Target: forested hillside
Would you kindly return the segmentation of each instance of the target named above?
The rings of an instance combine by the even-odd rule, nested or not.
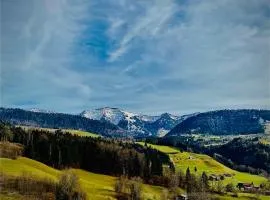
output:
[[[219,110],[221,111],[216,111],[201,113],[195,116],[190,117],[185,120],[179,124],[168,133],[167,136],[186,134],[195,133],[218,135],[244,134],[255,134],[264,132],[264,123],[270,120],[270,110]]]
[[[0,108],[0,120],[16,125],[27,125],[41,127],[51,128],[74,129],[79,130],[83,130],[107,136],[122,136],[125,132],[117,126],[109,122],[95,120],[89,119],[76,115],[65,114],[59,113],[49,113],[35,112],[18,109],[4,108]]]
[[[241,171],[247,171],[253,173],[260,173],[263,169],[270,175],[270,145],[264,144],[259,141],[259,138],[249,139],[244,139],[238,138],[226,144],[219,146],[214,146],[210,148],[210,152],[214,155],[216,152],[216,158],[231,167]]]
[[[38,130],[30,130],[26,131],[17,127],[11,127],[1,124],[0,129],[1,141],[7,141],[18,143],[24,145],[24,154],[25,156],[36,160],[59,169],[62,169],[70,167],[79,168],[94,172],[112,175],[118,175],[139,176],[147,179],[154,175],[162,175],[162,165],[164,164],[171,165],[169,158],[167,155],[149,147],[144,147],[138,144],[118,141],[110,139],[86,137],[82,137],[66,133],[65,134],[60,130],[58,130],[54,133],[48,131]]]

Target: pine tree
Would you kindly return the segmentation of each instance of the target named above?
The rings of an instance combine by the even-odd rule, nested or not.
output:
[[[186,181],[185,179],[186,185],[187,193],[190,193],[192,189],[191,180],[191,175],[189,167],[188,167],[186,171]]]
[[[201,177],[201,181],[202,183],[203,189],[208,190],[209,189],[209,185],[208,178],[205,172],[203,172]]]
[[[195,165],[194,170],[196,173],[197,171],[197,169]]]

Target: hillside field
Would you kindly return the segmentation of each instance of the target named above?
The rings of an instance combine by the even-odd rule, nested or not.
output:
[[[166,146],[148,144],[146,145],[150,145],[153,148],[157,149],[160,151],[168,154],[170,158],[173,162],[175,164],[176,170],[182,170],[184,173],[188,167],[190,168],[191,172],[192,173],[201,174],[204,170],[208,175],[210,174],[221,175],[226,173],[227,174],[232,174],[235,176],[231,177],[226,177],[223,184],[232,183],[236,185],[239,182],[251,183],[252,182],[256,185],[258,185],[263,182],[267,180],[267,179],[261,176],[249,174],[250,173],[239,172],[229,168],[218,162],[209,156],[203,154],[199,154],[187,152],[181,152],[177,149],[172,147]],[[143,141],[138,144],[144,145]],[[195,171],[195,166],[197,170],[197,172],[195,172]]]
[[[34,160],[28,158],[22,157],[17,158],[19,159],[13,160],[5,158],[0,158],[0,172],[6,174],[6,175],[19,176],[25,173],[29,173],[38,179],[47,178],[56,181],[62,172]],[[101,200],[106,199],[111,200],[115,199],[114,185],[117,177],[93,173],[78,169],[71,169],[76,173],[80,179],[81,185],[83,189],[91,200]],[[159,200],[164,189],[165,188],[143,184],[143,200]],[[225,196],[215,195],[218,199],[226,200],[235,199],[241,199],[246,200],[254,198],[254,194],[238,193],[239,197],[235,198],[229,196]],[[17,200],[25,198],[24,196],[14,193],[9,194],[0,194],[0,199],[7,200]],[[268,200],[270,196],[260,196],[260,199],[264,200]],[[172,151],[173,149],[169,147],[160,147],[166,149]]]
[[[95,137],[93,138],[99,137],[103,137],[103,136],[93,133],[92,133],[85,131],[80,130],[66,129],[60,129],[64,132],[68,132],[74,135],[76,135],[84,137]],[[36,127],[28,126],[18,126],[26,130],[32,130],[36,129],[41,130],[52,132],[54,132],[59,129],[47,128]]]
[[[31,159],[23,157],[19,157],[18,159],[14,160],[9,159],[5,158],[0,158],[0,172],[6,174],[6,175],[19,176],[25,173],[29,173],[33,176],[37,178],[45,178],[50,179],[56,181],[61,173],[61,171],[50,167],[46,165]],[[76,173],[80,179],[81,184],[82,188],[87,194],[89,199],[94,200],[101,200],[106,199],[110,200],[115,199],[114,185],[116,180],[116,177],[88,172],[83,170],[77,169],[71,169]],[[143,193],[144,199],[160,199],[161,194],[164,188],[145,184],[143,186]],[[1,194],[0,197],[2,199],[21,199],[21,196],[17,194],[5,195]]]

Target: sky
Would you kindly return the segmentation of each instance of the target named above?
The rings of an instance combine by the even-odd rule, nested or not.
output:
[[[220,109],[255,108],[264,109],[270,109],[270,4],[268,0],[132,0],[1,0],[1,105],[5,107],[15,107],[27,109],[37,108],[69,113],[78,113],[82,111],[106,106],[119,108],[130,111],[148,114],[156,114],[168,112],[175,114],[183,114]]]

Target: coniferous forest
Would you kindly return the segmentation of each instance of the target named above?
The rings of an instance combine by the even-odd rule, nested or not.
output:
[[[89,171],[111,175],[126,175],[130,177],[139,176],[147,180],[153,175],[162,176],[162,165],[165,164],[172,166],[169,159],[168,155],[146,146],[142,146],[131,142],[124,142],[112,139],[85,137],[76,136],[68,133],[64,133],[60,130],[55,131],[55,133],[41,130],[25,130],[19,127],[9,127],[1,123],[1,140],[7,140],[14,143],[18,143],[24,145],[24,156],[28,157],[41,162],[58,169],[71,168],[80,168]]]

